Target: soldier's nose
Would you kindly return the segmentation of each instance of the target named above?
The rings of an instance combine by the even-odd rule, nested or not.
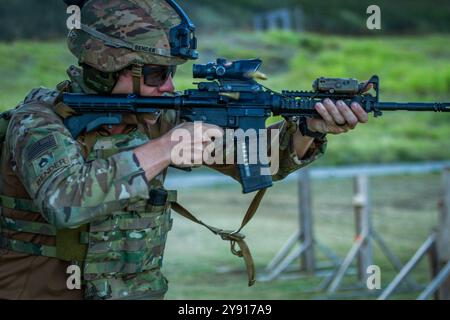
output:
[[[158,86],[158,91],[162,92],[160,93],[169,92],[173,92],[175,89],[172,76],[169,76],[166,82],[159,87]]]

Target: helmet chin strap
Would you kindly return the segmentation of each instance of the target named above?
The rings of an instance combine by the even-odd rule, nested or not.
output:
[[[133,93],[138,96],[141,94],[141,81],[143,64],[142,64],[136,63],[138,64],[134,64],[132,68],[133,86]]]

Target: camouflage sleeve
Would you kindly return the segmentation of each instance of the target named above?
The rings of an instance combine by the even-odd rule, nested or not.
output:
[[[281,180],[293,172],[305,167],[321,157],[325,153],[327,144],[326,138],[322,139],[315,139],[302,159],[299,159],[293,145],[293,135],[297,130],[297,125],[290,122],[281,121],[269,127],[269,129],[280,129],[280,143],[279,158],[280,163],[278,172],[273,175],[273,180],[276,181]]]
[[[271,140],[270,133],[270,129],[279,129],[279,169],[273,174],[272,178],[275,182],[283,179],[291,173],[304,167],[310,164],[324,154],[326,150],[327,143],[327,139],[315,139],[303,158],[299,159],[293,146],[293,135],[297,130],[297,126],[291,122],[281,121],[268,127],[269,141]],[[209,167],[233,178],[239,181],[239,173],[237,167],[234,165],[213,165]],[[270,152],[270,143],[268,143],[269,149]]]
[[[130,201],[141,199],[148,199],[148,186],[143,169],[139,165],[132,151],[119,153],[107,159],[100,159],[90,162],[85,162],[81,152],[80,146],[72,137],[59,118],[50,108],[37,104],[28,104],[18,109],[11,119],[6,142],[11,151],[13,168],[23,183],[31,197],[49,223],[54,224],[58,228],[74,228],[115,211],[123,209]]]

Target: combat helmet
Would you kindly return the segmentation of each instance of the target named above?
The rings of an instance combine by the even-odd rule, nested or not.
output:
[[[68,4],[81,4],[81,29],[72,29],[68,36],[68,46],[70,50],[78,59],[79,64],[83,67],[83,72],[86,85],[100,93],[110,93],[117,81],[120,71],[129,68],[133,70],[133,90],[138,95],[140,91],[140,81],[143,65],[149,64],[164,65],[179,65],[184,63],[189,59],[198,59],[197,44],[195,33],[195,27],[181,7],[174,0],[89,0],[85,1],[63,0]]]

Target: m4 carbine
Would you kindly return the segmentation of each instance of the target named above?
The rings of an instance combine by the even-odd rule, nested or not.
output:
[[[164,109],[174,109],[178,111],[181,120],[192,122],[199,121],[224,128],[248,130],[253,128],[257,132],[266,128],[266,120],[273,115],[285,117],[285,119],[299,121],[301,128],[306,128],[306,117],[320,117],[315,108],[316,103],[328,98],[333,101],[342,100],[348,105],[357,101],[367,113],[374,113],[375,117],[381,116],[383,111],[393,111],[397,110],[416,111],[450,112],[450,103],[400,103],[379,101],[379,76],[372,76],[368,82],[360,83],[355,79],[331,78],[320,78],[313,82],[313,91],[284,91],[278,93],[265,87],[256,81],[266,77],[258,71],[262,63],[261,59],[242,60],[228,62],[224,59],[219,59],[205,65],[193,65],[193,78],[202,78],[209,81],[197,83],[197,89],[190,89],[179,95],[171,97],[144,97],[133,95],[114,95],[106,96],[64,93],[62,102],[73,109],[77,114],[65,119],[65,124],[75,139],[84,131],[90,131],[104,125],[121,124],[123,113],[154,113]],[[264,169],[268,169],[268,164],[264,164],[259,161],[255,164],[248,163],[249,141],[239,144],[243,159],[238,163],[240,178],[244,194],[272,186],[272,176],[260,174]],[[373,90],[366,91],[372,86]]]

